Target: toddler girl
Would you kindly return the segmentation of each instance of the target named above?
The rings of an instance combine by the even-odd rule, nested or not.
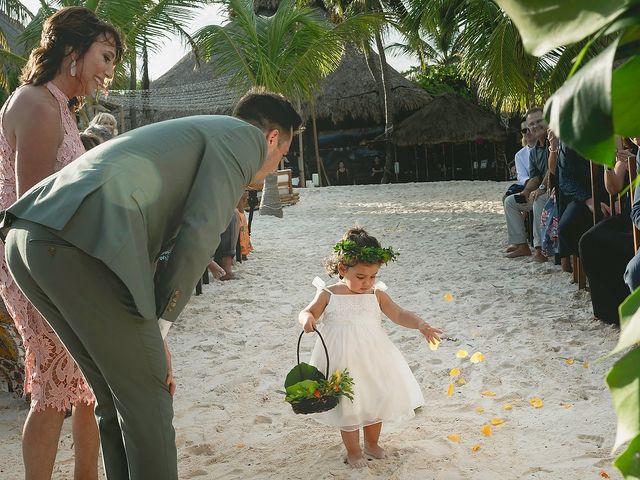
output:
[[[334,249],[335,253],[325,264],[329,275],[337,274],[341,281],[328,287],[317,276],[313,283],[318,289],[315,298],[299,315],[299,320],[307,333],[312,331],[323,315],[321,332],[328,350],[331,370],[347,368],[354,381],[354,401],[342,398],[337,407],[324,413],[314,414],[314,418],[324,424],[339,427],[347,453],[346,462],[353,467],[367,466],[359,440],[359,428],[364,430],[364,453],[374,458],[384,458],[386,452],[377,444],[383,421],[397,421],[413,417],[415,408],[423,405],[424,401],[420,388],[402,355],[381,327],[381,312],[398,325],[419,330],[429,342],[439,341],[440,330],[433,328],[415,314],[398,306],[385,291],[387,287],[380,282],[376,283],[376,276],[381,265],[394,260],[397,255],[392,248],[382,248],[377,240],[360,227],[348,231]],[[326,368],[324,349],[318,338],[309,363],[324,372]]]

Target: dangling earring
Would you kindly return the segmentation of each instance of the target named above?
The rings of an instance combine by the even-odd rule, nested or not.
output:
[[[77,63],[75,59],[71,61],[70,68],[70,74],[72,77],[76,77],[77,73]]]

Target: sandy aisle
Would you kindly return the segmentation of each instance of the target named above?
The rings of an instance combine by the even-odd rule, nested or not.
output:
[[[569,480],[598,479],[603,469],[614,479],[622,478],[611,465],[610,451],[615,435],[615,417],[603,378],[613,360],[595,361],[615,345],[617,331],[593,320],[587,292],[578,292],[556,265],[538,265],[527,259],[508,260],[501,257],[505,242],[505,227],[500,198],[508,184],[488,182],[451,182],[443,183],[323,188],[301,191],[300,204],[285,209],[283,219],[255,215],[252,238],[256,251],[238,269],[241,280],[204,286],[204,295],[194,298],[169,335],[178,387],[175,403],[180,478],[267,478],[486,479],[540,479]],[[297,314],[315,295],[310,282],[316,274],[326,279],[320,263],[345,230],[356,222],[402,253],[398,262],[382,268],[380,276],[394,300],[445,330],[448,339],[433,353],[417,333],[386,321],[388,332],[405,356],[422,387],[427,403],[410,423],[392,431],[383,431],[381,442],[392,453],[387,461],[371,461],[368,470],[354,472],[342,464],[342,448],[338,432],[293,413],[277,392],[296,358]],[[6,393],[0,393],[0,477],[9,480],[22,478],[19,433],[26,410]],[[66,421],[55,478],[69,478],[72,466],[69,425]],[[467,383],[447,397],[450,368],[459,367]],[[487,361],[475,365],[454,356],[459,349],[484,352]],[[479,429],[494,416],[507,421],[486,438]],[[528,404],[532,397],[542,397],[545,406],[536,410]],[[314,340],[311,336],[303,341],[306,359]],[[456,444],[446,439],[448,434],[460,434],[461,442]],[[514,406],[509,412],[501,408],[506,402]],[[454,296],[451,302],[442,297],[448,291]],[[470,450],[476,442],[482,446],[476,453]],[[495,397],[480,395],[490,389]]]

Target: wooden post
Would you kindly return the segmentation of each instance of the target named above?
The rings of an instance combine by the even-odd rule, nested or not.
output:
[[[313,131],[314,139],[314,147],[316,156],[317,168],[318,172],[319,186],[322,186],[322,174],[324,173],[327,185],[330,187],[331,183],[323,166],[319,152],[316,119],[315,106],[313,102],[311,102],[312,120]]]
[[[593,213],[592,220],[594,225],[602,220],[602,212],[598,200],[599,196],[597,179],[599,166],[591,161],[589,161],[590,165],[591,186],[591,190],[593,202]]]
[[[428,159],[428,145],[426,144],[424,145],[425,159],[425,167],[426,181],[430,180],[429,179]]]
[[[451,143],[451,150],[452,156],[451,160],[452,170],[452,179],[455,180],[455,152],[454,145],[455,144]]]
[[[474,173],[473,162],[472,147],[472,143],[470,142],[468,142],[469,149],[469,153],[470,157],[469,156],[470,166],[471,180],[474,180]]]
[[[417,146],[414,145],[414,153],[415,171],[415,181],[418,182],[418,163],[417,150]]]
[[[445,176],[444,180],[447,180],[446,173],[446,159],[445,144],[443,143],[441,144],[442,148],[442,153],[443,157],[442,161],[442,165],[444,165],[445,169]]]
[[[119,122],[118,129],[119,133],[123,133],[127,130],[126,129],[124,118],[124,111],[123,106],[119,106]]]
[[[299,183],[299,187],[306,188],[306,179],[304,161],[304,147],[303,142],[304,130],[299,133],[298,137],[299,147],[299,153],[298,164],[300,180]],[[301,112],[302,110],[301,103],[298,99],[298,111]]]

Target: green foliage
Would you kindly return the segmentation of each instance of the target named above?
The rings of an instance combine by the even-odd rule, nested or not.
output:
[[[207,25],[195,34],[195,40],[202,55],[207,60],[215,56],[214,66],[219,74],[231,73],[230,86],[239,91],[244,91],[253,86],[263,86],[269,90],[281,93],[293,99],[310,99],[322,80],[339,66],[346,42],[360,43],[371,37],[373,29],[384,23],[385,16],[377,14],[364,14],[356,15],[336,25],[330,23],[318,9],[297,5],[295,0],[283,0],[272,17],[259,16],[254,12],[253,0],[221,0],[232,14],[223,26]]]
[[[640,103],[640,91],[637,87],[640,74],[640,0],[496,0],[517,25],[527,50],[533,54],[540,55],[568,43],[585,42],[563,86],[551,96],[545,107],[545,113],[554,132],[565,142],[591,160],[608,165],[614,165],[614,134],[635,137],[640,137],[640,125],[637,108]],[[621,330],[619,341],[612,353],[625,352],[611,369],[606,378],[612,397],[618,419],[615,450],[628,442],[627,446],[614,463],[627,479],[640,479],[640,351],[638,347],[640,340],[640,288],[620,306]],[[590,50],[597,41],[605,41],[609,45],[594,58],[588,56]]]
[[[471,101],[475,101],[475,94],[464,77],[460,73],[459,68],[453,65],[427,65],[424,71],[416,70],[410,74],[413,80],[424,89],[433,95],[441,95],[447,93],[454,93]]]
[[[395,261],[399,253],[393,251],[392,247],[384,248],[379,247],[359,246],[354,240],[342,240],[334,245],[334,252],[348,262],[355,261],[359,261],[369,263],[387,263],[390,261]]]
[[[342,371],[336,370],[328,381],[323,374],[314,367],[308,364],[301,362],[290,371],[286,378],[285,383],[286,394],[285,401],[292,403],[299,402],[303,400],[328,396],[333,397],[345,396],[346,398],[353,399],[353,380],[350,376],[347,369]]]

